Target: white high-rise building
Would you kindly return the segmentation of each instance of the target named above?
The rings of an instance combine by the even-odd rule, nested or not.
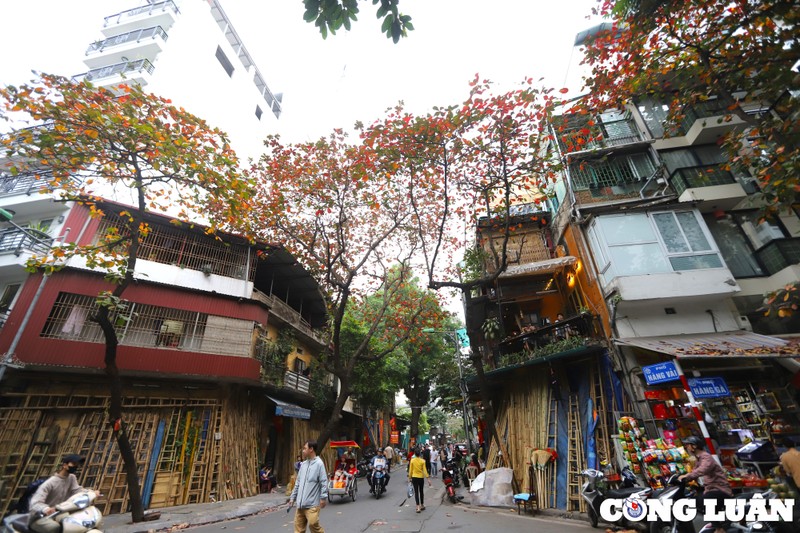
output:
[[[102,38],[88,45],[84,62],[90,70],[78,77],[85,77],[97,85],[109,87],[127,81],[140,84],[148,91],[168,99],[228,134],[234,148],[242,160],[260,155],[264,137],[274,130],[281,113],[281,95],[272,92],[217,0],[166,0],[146,2],[140,6],[106,16],[102,28]]]

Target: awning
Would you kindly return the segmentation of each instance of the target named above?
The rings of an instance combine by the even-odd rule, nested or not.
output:
[[[557,258],[518,265],[508,266],[505,272],[499,275],[499,278],[508,278],[512,277],[551,273],[559,270],[562,268],[576,263],[577,258],[573,256],[566,256]]]
[[[268,395],[265,396],[276,404],[276,410],[275,414],[281,416],[303,419],[310,419],[311,411],[308,409],[303,408],[297,405],[282,401]]]
[[[637,347],[670,355],[679,359],[725,357],[782,358],[797,357],[800,353],[800,345],[787,343],[784,339],[743,331],[728,332],[666,336],[626,338],[614,339],[617,344]]]

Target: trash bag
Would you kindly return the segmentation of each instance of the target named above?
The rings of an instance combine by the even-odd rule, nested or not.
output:
[[[407,492],[408,497],[410,498],[414,496],[414,490],[412,482],[409,481],[408,483]]]

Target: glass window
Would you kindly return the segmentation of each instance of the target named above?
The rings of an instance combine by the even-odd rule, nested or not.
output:
[[[712,249],[697,218],[693,212],[679,212],[675,214],[687,239],[690,246],[693,251],[707,251]]]
[[[658,243],[650,244],[634,244],[610,247],[610,251],[615,270],[618,275],[641,275],[655,273],[670,272],[670,268],[664,257],[662,249]]]
[[[673,253],[689,252],[690,249],[677,221],[672,213],[662,213],[654,215],[654,219],[668,252]]]
[[[649,222],[646,214],[631,214],[629,215],[616,215],[600,217],[598,221],[600,225],[607,244],[611,246],[628,243],[657,242],[657,238],[651,224]]]
[[[663,137],[664,133],[664,127],[669,111],[669,107],[664,103],[651,98],[643,98],[637,102],[638,109],[653,137],[658,138]]]
[[[767,275],[759,264],[755,256],[754,251],[746,236],[736,223],[733,217],[729,215],[719,218],[708,214],[705,219],[711,233],[728,267],[736,278],[760,276]]]

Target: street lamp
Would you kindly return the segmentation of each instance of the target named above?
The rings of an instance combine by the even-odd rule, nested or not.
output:
[[[466,385],[463,374],[463,370],[461,360],[461,346],[459,330],[437,330],[433,328],[423,328],[422,333],[440,333],[448,336],[452,335],[456,349],[456,357],[459,373],[459,388],[461,393],[462,415],[466,439],[469,453],[472,453],[473,449],[471,435],[469,429],[469,425],[467,409],[468,397]]]

